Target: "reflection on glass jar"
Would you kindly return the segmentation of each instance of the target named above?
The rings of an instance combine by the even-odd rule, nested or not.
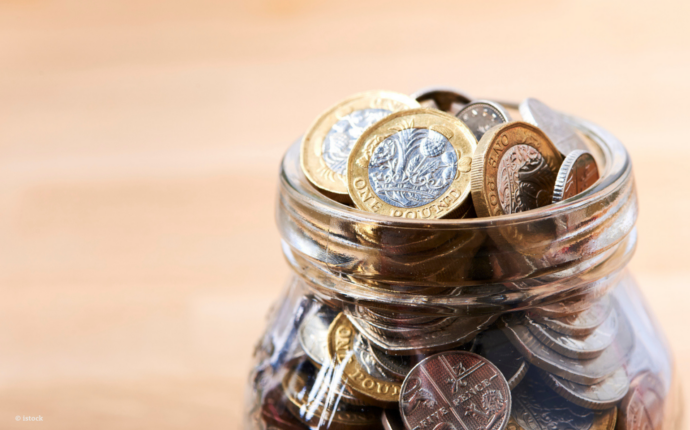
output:
[[[585,138],[600,167],[600,180],[576,198],[530,211],[494,218],[435,220],[393,219],[353,209],[324,197],[308,182],[299,168],[299,144],[291,146],[282,163],[277,215],[284,253],[294,273],[271,315],[267,330],[257,346],[247,393],[246,429],[339,429],[433,430],[470,429],[678,429],[681,425],[679,390],[670,350],[626,267],[635,249],[637,205],[630,160],[623,146],[606,131],[587,121],[569,119]]]

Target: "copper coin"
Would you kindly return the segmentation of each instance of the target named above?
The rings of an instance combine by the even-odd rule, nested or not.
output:
[[[616,422],[616,407],[611,408],[605,411],[595,411],[581,407],[569,402],[555,393],[547,387],[537,374],[536,369],[532,368],[525,379],[513,391],[513,407],[511,413],[511,417],[515,427],[524,430],[613,430]]]
[[[300,421],[288,410],[287,399],[280,385],[278,385],[267,391],[263,396],[261,410],[261,418],[267,429],[274,427],[284,430],[306,430],[309,428]]]
[[[596,182],[599,178],[599,171],[595,160],[589,152],[581,150],[575,150],[568,154],[564,160],[559,170],[555,184],[552,202],[556,203],[575,196],[586,190]]]
[[[485,358],[473,353],[461,351],[448,351],[431,356],[423,360],[412,369],[403,383],[400,405],[400,412],[407,429],[413,430],[470,429],[503,430],[507,425],[511,408],[511,394],[507,382],[498,368]]]
[[[428,87],[416,92],[410,96],[415,99],[424,107],[437,109],[455,114],[465,105],[472,101],[468,95],[457,89],[449,87]]]
[[[392,409],[387,409],[383,411],[381,419],[382,425],[384,430],[406,430],[404,424],[400,415],[399,411]]]
[[[663,418],[664,406],[664,391],[661,382],[656,376],[649,372],[644,372],[633,379],[628,393],[623,400],[621,404],[617,429],[622,430],[657,430],[661,428]]]

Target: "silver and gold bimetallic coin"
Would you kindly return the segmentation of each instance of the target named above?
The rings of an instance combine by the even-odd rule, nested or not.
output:
[[[333,320],[328,333],[328,352],[338,371],[342,373],[342,380],[354,394],[371,404],[386,407],[396,404],[399,400],[401,383],[397,379],[386,374],[384,369],[378,365],[370,351],[370,347],[357,331],[345,314],[341,313]]]
[[[579,136],[575,130],[566,120],[563,114],[557,112],[538,100],[533,98],[528,98],[519,104],[519,111],[522,116],[524,121],[536,126],[543,130],[562,154],[566,155],[575,150],[587,150],[588,148],[583,139]]]
[[[412,94],[411,97],[416,99],[422,107],[435,109],[454,114],[460,110],[464,106],[473,101],[470,97],[462,91],[451,87],[429,87],[420,90]]]
[[[467,105],[455,115],[468,126],[475,136],[478,142],[482,138],[485,133],[493,126],[511,121],[510,115],[500,104],[485,100],[478,100]]]
[[[581,150],[575,150],[568,154],[565,158],[558,173],[554,188],[553,199],[553,204],[577,195],[594,185],[599,178],[598,168],[595,160],[589,152]]]
[[[307,361],[296,366],[290,367],[283,378],[282,385],[283,391],[288,400],[287,407],[292,414],[312,429],[347,430],[359,429],[359,430],[380,428],[380,416],[377,408],[362,406],[352,405],[342,401],[341,393],[330,384],[319,379],[313,372],[313,365]],[[340,391],[344,390],[344,386],[340,384]],[[307,369],[310,365],[312,370]]]
[[[299,340],[303,350],[312,362],[319,367],[326,363],[329,357],[327,347],[327,336],[329,327],[337,313],[326,306],[320,306],[308,314],[301,323],[298,332]]]
[[[349,200],[347,182],[347,161],[351,150],[358,137],[370,126],[391,113],[421,106],[414,99],[406,95],[387,91],[370,91],[352,96],[335,105],[322,114],[312,125],[302,140],[300,161],[303,172],[311,183],[331,197],[340,201]]]
[[[472,200],[478,216],[485,217],[505,215],[526,211],[551,204],[553,189],[557,173],[562,161],[562,156],[549,139],[539,128],[525,122],[515,121],[495,126],[484,134],[477,147],[472,165]]]
[[[453,116],[436,110],[426,109],[412,109],[390,115],[365,131],[356,142],[348,162],[348,184],[350,195],[357,208],[378,214],[404,218],[433,219],[446,217],[452,214],[461,217],[471,206],[470,195],[470,173],[472,165],[472,156],[476,147],[476,139],[467,126]]]

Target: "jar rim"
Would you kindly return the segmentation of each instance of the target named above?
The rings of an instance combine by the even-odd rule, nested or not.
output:
[[[455,229],[459,230],[488,228],[510,224],[517,224],[533,222],[590,206],[625,185],[632,173],[632,167],[628,152],[620,141],[613,135],[598,125],[586,120],[566,115],[566,120],[589,140],[592,152],[599,163],[600,177],[595,184],[578,195],[557,203],[528,211],[494,217],[454,219],[421,219],[399,218],[364,211],[354,207],[349,207],[330,198],[321,193],[309,182],[299,166],[300,138],[288,149],[281,162],[280,179],[283,188],[290,193],[290,197],[296,199],[320,212],[346,220],[382,225],[398,228],[413,228]]]

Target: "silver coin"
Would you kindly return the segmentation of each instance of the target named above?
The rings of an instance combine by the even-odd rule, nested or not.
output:
[[[571,358],[582,359],[588,359],[595,358],[603,353],[604,350],[610,346],[616,337],[618,329],[618,316],[615,309],[604,322],[593,332],[586,336],[579,337],[567,335],[559,333],[532,320],[529,317],[525,317],[525,323],[531,333],[535,336],[543,343],[557,352]]]
[[[399,379],[404,379],[415,364],[411,356],[394,355],[390,355],[381,349],[371,344],[371,351],[373,356],[380,365],[386,369],[388,373]]]
[[[458,171],[458,153],[448,139],[442,134],[434,130],[422,128],[409,128],[398,132],[387,138],[377,146],[372,155],[368,167],[368,177],[372,190],[382,201],[399,208],[416,208],[430,203],[439,198],[452,184]],[[398,157],[404,157],[404,162],[399,161]]]
[[[576,150],[569,153],[565,158],[559,170],[554,187],[554,191],[552,201],[554,203],[576,196],[590,187],[599,179],[599,171],[595,160],[589,152],[581,150]]]
[[[424,107],[435,108],[447,112],[455,113],[463,106],[471,102],[471,98],[466,94],[460,90],[449,87],[427,87],[412,94],[411,97],[414,98]]]
[[[328,328],[335,317],[336,313],[325,306],[321,306],[307,316],[300,325],[298,338],[303,349],[311,361],[318,366],[322,366],[328,360],[327,339]]]
[[[524,430],[580,430],[611,429],[616,417],[614,408],[602,412],[590,410],[574,404],[557,395],[547,387],[537,373],[535,369],[531,369],[522,383],[512,391],[512,403],[511,418]]]
[[[392,337],[380,334],[378,329],[372,327],[368,321],[348,315],[348,317],[357,330],[372,343],[389,354],[396,355],[409,355],[452,348],[461,345],[470,341],[487,326],[496,320],[497,316],[493,315],[473,317],[459,317],[451,324],[441,329],[433,330],[417,335],[404,338]]]
[[[389,325],[398,325],[409,326],[431,322],[439,319],[439,316],[435,315],[413,314],[414,313],[401,312],[368,306],[356,305],[354,307],[345,307],[345,313],[350,314],[356,317],[365,319],[372,322],[376,322]]]
[[[361,109],[353,112],[343,117],[331,127],[323,142],[322,153],[322,157],[327,166],[333,171],[341,175],[347,175],[347,162],[351,151],[356,141],[365,130],[378,121],[392,113],[391,111],[384,109]]]
[[[516,323],[503,316],[504,332],[519,352],[520,351],[531,364],[565,379],[580,384],[591,385],[602,381],[625,363],[634,345],[634,337],[630,325],[625,316],[619,313],[619,328],[615,341],[597,357],[589,360],[581,360],[570,358],[558,353],[538,340],[523,323]]]
[[[619,401],[623,399],[627,393],[630,385],[626,370],[622,367],[597,384],[589,385],[584,385],[575,383],[541,370],[539,370],[541,376],[551,388],[566,399],[578,405],[589,409],[600,410],[608,409],[616,405]]]
[[[540,315],[533,313],[529,313],[530,317],[553,330],[566,335],[577,336],[586,336],[590,334],[606,320],[612,311],[611,301],[607,300],[597,300],[593,306],[579,313],[562,317],[551,317]]]
[[[492,127],[499,124],[511,121],[510,115],[500,104],[484,100],[478,100],[467,105],[456,114],[456,117],[463,121],[473,133],[478,141],[481,140],[482,136]]]
[[[395,382],[396,378],[389,374],[389,373],[374,357],[371,346],[365,338],[358,334],[355,339],[353,348],[354,352],[354,356],[365,370],[367,374],[374,378],[386,381]]]
[[[441,317],[434,320],[418,324],[411,325],[393,324],[389,324],[376,321],[367,320],[370,330],[384,337],[404,339],[411,337],[415,337],[422,336],[432,331],[440,330],[452,324],[458,317]],[[345,314],[349,316],[351,315],[346,309]]]
[[[552,142],[562,154],[568,154],[575,150],[588,150],[587,146],[583,140],[575,131],[562,114],[553,110],[542,102],[533,98],[528,98],[519,104],[519,111],[525,121],[542,129]]]

